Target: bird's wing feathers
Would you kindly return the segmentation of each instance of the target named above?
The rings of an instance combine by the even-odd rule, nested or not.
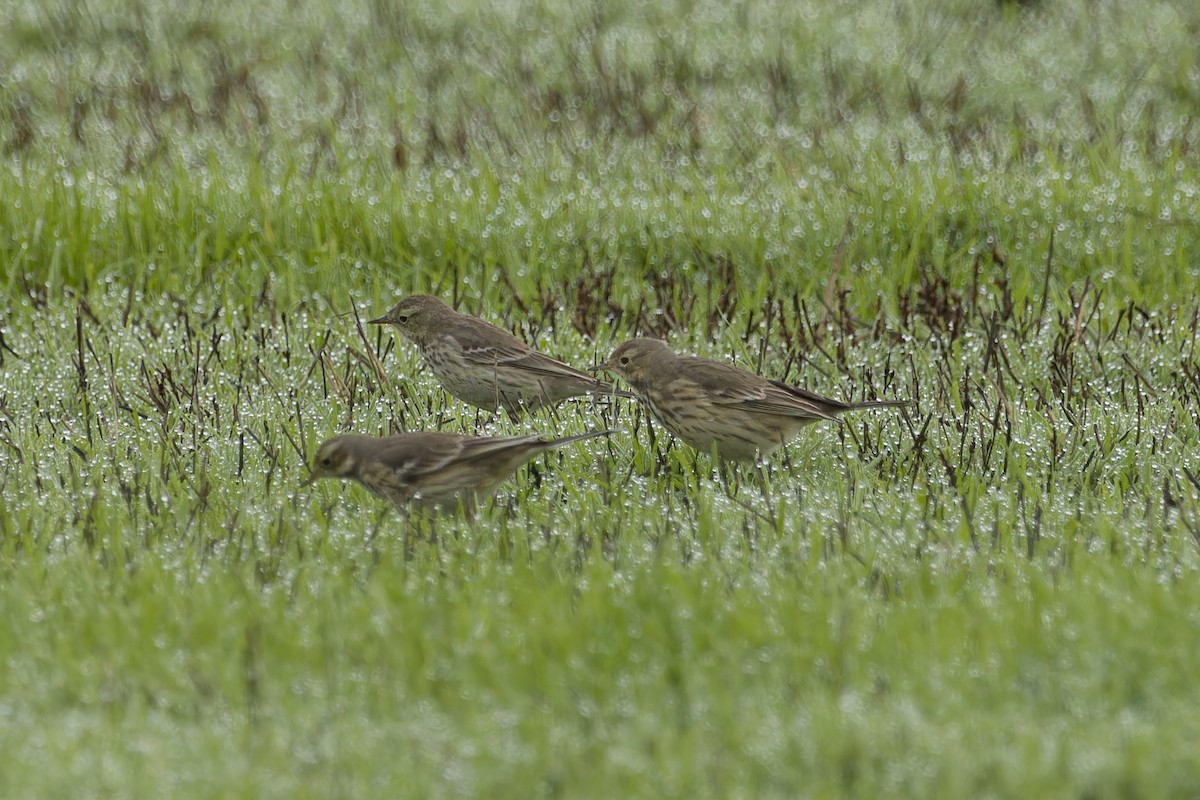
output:
[[[842,410],[838,406],[790,392],[767,381],[766,386],[757,386],[752,389],[727,394],[717,401],[722,404],[735,405],[747,410],[792,417],[822,419],[832,419],[837,411]]]
[[[768,380],[745,370],[724,363],[700,359],[689,360],[683,371],[685,378],[701,387],[716,404],[765,413],[804,418],[832,419],[835,414],[848,408],[845,404],[781,382]]]
[[[528,435],[513,437],[483,437],[467,439],[464,443],[460,456],[461,460],[469,460],[483,457],[509,449],[530,445],[544,444],[540,435]]]
[[[464,354],[470,359],[484,363],[494,363],[498,360],[506,360],[519,356],[528,348],[521,340],[505,330],[477,318],[461,315],[449,332],[449,336],[456,340]]]
[[[595,378],[560,361],[535,350],[510,332],[479,319],[466,317],[453,330],[453,337],[459,344],[464,358],[481,366],[493,367],[508,366],[548,375],[578,377],[590,383],[596,382]]]
[[[389,467],[402,482],[406,483],[415,477],[439,471],[455,461],[465,450],[472,439],[462,435],[434,432],[418,434],[404,434],[394,438],[394,442],[384,449],[378,458]]]
[[[594,430],[585,433],[556,438],[548,438],[539,434],[511,437],[488,437],[468,438],[464,440],[460,460],[468,460],[484,457],[507,450],[520,449],[529,455],[551,448],[574,442],[611,434],[612,430]]]
[[[498,353],[500,365],[514,366],[527,371],[550,376],[578,378],[590,384],[599,382],[594,377],[578,370],[558,360],[537,351],[528,348],[522,353]]]
[[[419,444],[410,446],[402,462],[395,465],[397,471],[407,476],[410,480],[436,473],[454,464],[467,462],[524,446],[546,444],[539,435],[532,435],[512,437],[474,437],[445,434],[436,437],[426,433]],[[531,454],[539,448],[534,447],[526,451]]]
[[[467,359],[483,366],[493,367],[498,366],[512,367],[547,376],[578,378],[588,383],[597,383],[597,379],[558,360],[530,348],[517,340],[517,346],[507,342],[478,347],[464,348],[463,353]]]
[[[447,468],[453,464],[471,461],[510,450],[521,450],[523,454],[530,456],[539,451],[569,443],[612,433],[606,429],[555,439],[548,439],[538,434],[512,437],[477,437],[440,433],[408,434],[404,442],[384,452],[382,457],[402,482],[407,483]]]

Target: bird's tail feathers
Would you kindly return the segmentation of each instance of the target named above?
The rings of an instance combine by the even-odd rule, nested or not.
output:
[[[590,394],[597,397],[612,396],[631,399],[636,397],[632,392],[601,381],[599,381],[597,386],[588,392]]]
[[[617,432],[615,430],[607,429],[595,430],[570,436],[552,439],[543,439],[542,442],[549,446],[558,446],[602,436],[610,435]]]
[[[850,410],[854,410],[889,407],[905,407],[914,404],[909,400],[874,400],[870,401],[855,402],[848,404]]]

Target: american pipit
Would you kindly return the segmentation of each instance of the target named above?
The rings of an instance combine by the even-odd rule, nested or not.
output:
[[[437,298],[426,295],[413,295],[402,300],[385,315],[367,324],[391,324],[418,347],[426,363],[448,393],[465,402],[488,411],[502,408],[515,419],[522,409],[533,411],[582,394],[629,394],[615,389],[608,383],[533,349],[511,333],[475,317],[457,312]]]
[[[307,486],[321,478],[339,478],[356,480],[378,496],[390,501],[403,511],[409,506],[439,510],[451,510],[461,505],[469,509],[488,497],[527,460],[546,450],[573,442],[609,434],[606,429],[567,437],[550,439],[536,435],[512,437],[477,437],[441,432],[412,432],[382,437],[358,435],[342,435],[329,439],[319,447],[311,473],[302,486]]]
[[[648,339],[635,339],[620,345],[598,369],[607,369],[626,379],[635,394],[670,432],[697,449],[708,452],[715,446],[718,457],[728,460],[753,460],[781,446],[806,424],[834,418],[839,413],[858,409],[907,405],[893,400],[845,404],[781,382],[769,380],[743,369],[713,360],[677,355],[664,342]]]

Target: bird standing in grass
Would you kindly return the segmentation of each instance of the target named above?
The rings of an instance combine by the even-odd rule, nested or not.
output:
[[[322,478],[354,479],[404,512],[410,507],[447,511],[463,505],[469,512],[480,501],[487,498],[524,463],[541,452],[573,442],[609,434],[606,429],[567,437],[548,439],[537,435],[510,437],[475,437],[443,432],[411,432],[388,436],[342,435],[329,439],[319,447],[311,474],[301,486],[307,486]]]
[[[367,323],[393,325],[419,349],[426,363],[448,393],[469,404],[491,412],[501,407],[515,420],[522,410],[534,411],[583,394],[629,394],[614,389],[610,384],[533,349],[511,333],[475,317],[457,312],[437,298],[426,295],[413,295],[402,300],[385,315]]]
[[[718,457],[724,460],[755,460],[784,444],[804,426],[852,410],[907,405],[903,401],[841,402],[777,381],[769,380],[743,369],[717,361],[675,354],[664,342],[648,339],[633,339],[617,347],[606,362],[595,368],[612,371],[626,380],[635,394],[671,433],[697,449],[708,453],[715,447]]]

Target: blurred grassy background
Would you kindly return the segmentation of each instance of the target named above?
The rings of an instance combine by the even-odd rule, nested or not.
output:
[[[4,14],[5,69],[0,106],[8,117],[3,193],[23,201],[5,208],[9,271],[56,289],[136,276],[149,289],[190,290],[226,267],[258,283],[270,278],[296,297],[325,286],[331,269],[411,290],[456,274],[476,300],[489,297],[500,265],[521,290],[528,281],[561,290],[583,271],[612,269],[623,299],[632,303],[653,271],[692,271],[702,280],[716,256],[729,258],[749,285],[814,291],[824,285],[840,244],[849,286],[866,300],[913,282],[926,267],[945,267],[965,285],[971,260],[998,247],[1021,294],[1038,288],[1049,232],[1057,230],[1056,288],[1093,273],[1133,299],[1159,303],[1189,288],[1198,276],[1184,255],[1194,241],[1196,106],[1195,12],[1187,3],[1043,3],[1029,9],[995,3],[575,3],[233,4],[150,3],[13,3]],[[333,291],[351,291],[356,281],[342,277]],[[172,265],[148,276],[149,261]]]

